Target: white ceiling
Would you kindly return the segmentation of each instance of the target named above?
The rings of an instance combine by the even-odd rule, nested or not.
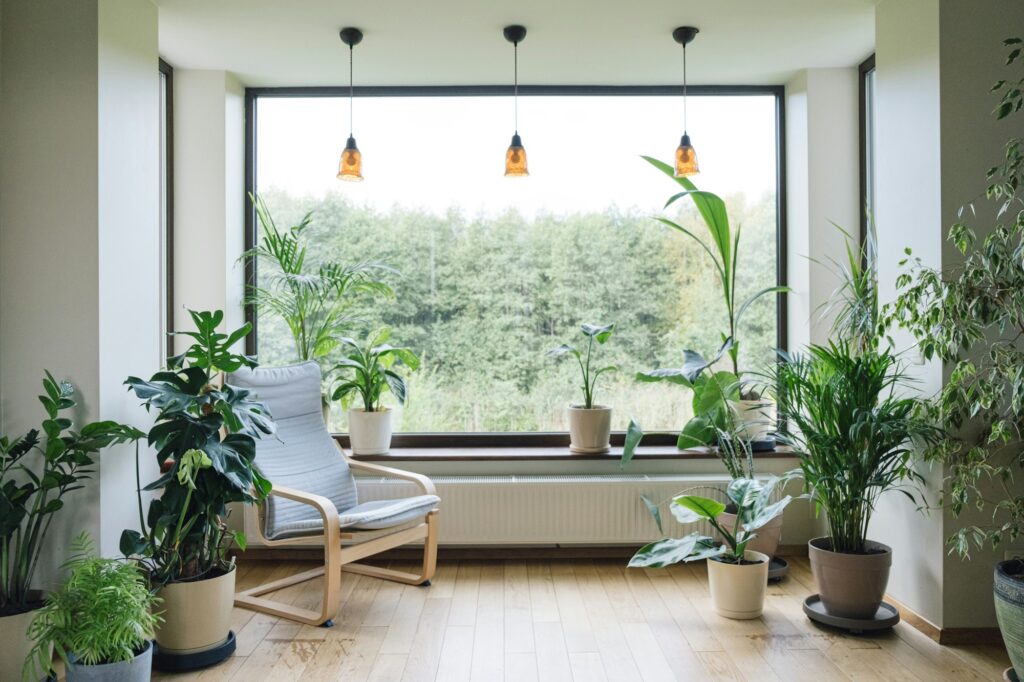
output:
[[[782,84],[797,70],[809,67],[852,67],[874,51],[874,0],[500,0],[158,0],[160,12],[160,54],[176,68],[229,69],[248,86],[347,85],[347,50],[337,35],[341,26],[361,27],[366,37],[356,52],[356,85],[414,85],[503,84],[511,81],[512,47],[502,38],[502,26],[521,22],[529,31],[520,47],[520,82],[526,84],[674,84],[681,79],[681,49],[670,36],[677,25],[695,25],[702,31],[687,52],[691,84]]]

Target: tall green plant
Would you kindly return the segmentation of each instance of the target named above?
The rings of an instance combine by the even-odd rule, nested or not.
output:
[[[144,650],[162,618],[155,611],[161,601],[150,589],[145,575],[134,562],[96,557],[89,535],[81,534],[72,545],[73,557],[61,567],[70,574],[58,590],[47,596],[46,603],[33,620],[27,635],[36,642],[23,668],[24,680],[37,680],[50,672],[53,651],[68,666],[72,656],[78,665],[99,665],[130,661]]]
[[[379,278],[393,270],[377,263],[344,264],[337,262],[327,262],[314,266],[307,261],[308,244],[305,232],[311,224],[313,214],[307,213],[299,223],[285,230],[280,230],[263,200],[250,194],[261,227],[259,243],[241,256],[243,260],[252,258],[270,270],[263,276],[266,286],[250,283],[245,303],[255,306],[258,312],[277,315],[286,323],[294,340],[296,356],[299,361],[319,360],[338,347],[342,339],[358,320],[350,311],[361,294],[392,294],[391,288]]]
[[[594,405],[594,396],[597,380],[602,373],[618,371],[616,366],[608,366],[592,370],[591,363],[593,348],[595,341],[602,346],[610,338],[614,330],[615,325],[597,325],[585,323],[580,328],[587,341],[585,354],[571,345],[563,344],[548,352],[548,356],[558,358],[567,355],[572,355],[577,361],[581,370],[583,401],[582,405],[586,409],[592,409]]]
[[[405,380],[397,370],[403,365],[413,372],[419,367],[419,359],[409,348],[391,346],[387,342],[390,337],[390,330],[383,329],[371,335],[363,345],[351,338],[342,339],[345,355],[331,371],[343,377],[334,387],[332,399],[341,401],[346,408],[358,398],[366,412],[380,411],[381,399],[385,391],[390,391],[401,405],[406,403],[408,390]]]
[[[874,220],[869,218],[864,241],[859,247],[855,247],[852,235],[838,225],[832,224],[843,234],[845,245],[845,258],[840,260],[830,257],[825,261],[813,261],[829,268],[838,280],[838,285],[828,300],[818,308],[818,313],[823,317],[832,317],[831,329],[834,336],[849,341],[855,351],[862,352],[877,346],[880,336],[880,313],[878,295],[877,250],[877,237]]]
[[[226,553],[233,542],[244,548],[245,536],[226,527],[227,504],[233,502],[255,503],[268,495],[271,484],[254,468],[255,438],[275,433],[275,426],[265,406],[252,398],[249,391],[223,384],[223,374],[244,367],[256,367],[255,361],[231,350],[250,330],[249,323],[227,335],[217,331],[224,318],[223,312],[189,312],[197,330],[179,333],[195,341],[183,354],[168,359],[168,368],[153,375],[149,381],[130,376],[125,382],[148,410],[156,412],[156,422],[148,434],[148,444],[155,448],[162,475],[139,491],[139,513],[142,532],[126,529],[121,536],[120,551],[141,561],[155,585],[214,576],[216,571],[228,569]],[[142,490],[162,492],[150,502],[147,515],[143,513]]]
[[[902,264],[909,268],[898,276],[899,297],[886,310],[887,321],[902,325],[915,335],[925,359],[939,358],[953,369],[932,407],[935,416],[950,426],[945,439],[924,452],[927,459],[945,464],[945,500],[957,516],[971,506],[992,511],[991,524],[963,526],[949,539],[954,550],[967,557],[972,546],[998,545],[1004,538],[1012,541],[1024,535],[1024,497],[1014,483],[1024,466],[1024,227],[1024,137],[1011,137],[1006,143],[1002,161],[987,171],[988,186],[983,196],[990,209],[982,213],[973,201],[961,208],[958,219],[947,235],[963,258],[962,263],[944,270],[926,267],[909,252]],[[997,82],[992,89],[1000,98],[994,116],[1002,120],[1023,110],[1024,39],[1011,38],[1003,42],[1008,50],[1007,65],[1016,67],[1016,76]],[[979,214],[992,216],[982,230],[987,236],[978,238]]]
[[[779,440],[792,448],[800,460],[802,473],[816,507],[826,515],[833,552],[863,553],[869,523],[879,495],[896,489],[918,503],[920,475],[913,467],[913,447],[937,442],[942,432],[925,414],[925,400],[905,396],[910,381],[897,358],[888,350],[855,350],[849,341],[843,340],[823,346],[811,346],[805,355],[782,354],[782,362],[768,372],[767,390],[774,395],[779,407]]]
[[[114,444],[131,441],[140,434],[134,428],[111,421],[92,422],[75,431],[73,422],[65,415],[76,406],[74,388],[68,381],[57,382],[47,370],[43,383],[44,394],[39,397],[46,414],[40,429],[32,429],[18,438],[0,434],[0,616],[27,611],[31,607],[30,590],[43,542],[54,518],[64,508],[66,495],[81,488],[94,472],[95,458],[102,449]]]

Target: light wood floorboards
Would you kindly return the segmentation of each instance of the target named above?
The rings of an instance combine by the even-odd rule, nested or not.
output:
[[[432,587],[404,586],[365,576],[343,574],[341,610],[333,628],[310,627],[236,607],[232,618],[239,645],[235,656],[216,667],[188,675],[155,675],[153,679],[260,681],[273,680],[415,682],[423,681],[610,682],[681,680],[768,680],[825,682],[831,680],[940,681],[999,680],[1008,663],[1004,650],[991,646],[942,647],[904,622],[886,634],[855,637],[815,626],[801,612],[801,601],[814,590],[807,559],[795,558],[788,579],[769,587],[764,617],[749,622],[720,618],[712,611],[703,564],[678,566],[667,569],[626,569],[617,561],[525,561],[440,563]],[[310,567],[304,563],[243,562],[239,568],[238,590]],[[319,579],[278,591],[273,597],[313,609],[320,592]]]

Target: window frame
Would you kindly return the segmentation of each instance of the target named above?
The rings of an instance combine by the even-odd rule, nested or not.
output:
[[[162,265],[164,269],[164,279],[163,286],[165,290],[161,303],[166,307],[163,311],[165,335],[161,340],[162,361],[173,354],[174,308],[174,137],[173,94],[174,88],[173,67],[161,58],[158,58],[158,70],[165,78],[164,93],[164,111],[162,112],[165,124],[164,129],[162,168],[163,180],[160,190],[165,202],[163,217],[165,228],[162,247],[163,253]]]
[[[869,174],[869,169],[873,170],[873,155],[869,158],[869,142],[874,142],[874,116],[869,117],[868,105],[869,105],[867,88],[869,74],[876,73],[875,54],[873,54],[858,65],[858,80],[859,153],[860,203],[860,229],[859,233],[860,243],[864,244],[867,238],[868,224],[870,218],[868,206],[869,191],[874,179],[873,174]],[[869,122],[872,124],[869,131]]]
[[[785,87],[781,85],[690,85],[686,91],[693,96],[734,96],[769,95],[775,98],[776,190],[776,253],[777,285],[786,286],[787,260],[786,255],[787,237],[785,133]],[[245,178],[243,195],[244,231],[244,247],[247,252],[256,244],[258,226],[255,209],[247,198],[257,190],[256,159],[257,101],[261,98],[349,97],[349,88],[344,86],[302,86],[298,87],[248,87],[245,91]],[[560,447],[566,444],[567,432],[440,432],[418,433],[394,433],[392,440],[393,448],[465,448]],[[513,96],[512,85],[461,86],[356,86],[353,91],[353,97],[442,97]],[[520,96],[659,96],[682,97],[683,87],[675,85],[621,86],[540,85],[518,85]],[[776,294],[777,347],[787,349],[788,299],[784,291]],[[245,319],[253,326],[245,341],[246,353],[255,356],[257,348],[258,320],[253,305],[245,305]],[[679,432],[645,433],[644,445],[675,446]],[[257,280],[257,264],[252,257],[244,262],[243,285],[246,289]],[[611,433],[611,446],[622,447],[626,432],[616,431]],[[341,444],[347,446],[348,434],[334,434]]]

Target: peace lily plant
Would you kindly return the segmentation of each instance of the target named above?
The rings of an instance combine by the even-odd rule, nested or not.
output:
[[[617,371],[617,366],[607,366],[596,369],[591,366],[594,344],[602,345],[608,341],[612,335],[615,325],[598,325],[586,323],[579,327],[586,340],[586,349],[582,351],[565,343],[547,353],[552,358],[571,356],[576,359],[581,373],[583,403],[571,404],[568,409],[570,429],[570,451],[577,453],[602,453],[610,450],[611,407],[596,404],[594,398],[597,379],[604,373]]]

